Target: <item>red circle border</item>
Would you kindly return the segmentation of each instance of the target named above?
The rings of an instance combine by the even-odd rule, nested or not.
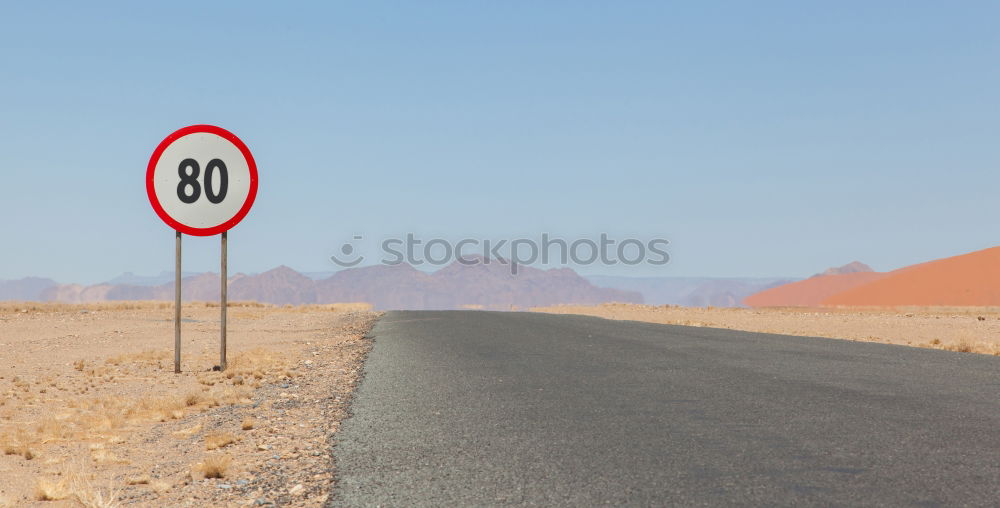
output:
[[[225,232],[237,225],[249,212],[255,200],[258,187],[258,174],[255,161],[248,147],[234,134],[225,129],[213,125],[199,124],[181,128],[167,136],[155,149],[147,166],[146,179],[146,189],[149,200],[155,212],[167,225],[179,232],[194,236],[211,236]],[[248,165],[250,177],[250,182],[248,196],[240,210],[230,220],[211,228],[196,228],[182,224],[174,219],[164,210],[155,193],[153,178],[156,165],[165,149],[178,139],[192,133],[209,133],[217,135],[231,142],[240,150]]]

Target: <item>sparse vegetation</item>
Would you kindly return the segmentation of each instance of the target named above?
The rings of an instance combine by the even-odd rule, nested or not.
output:
[[[31,460],[35,458],[36,454],[31,448],[32,440],[30,435],[24,430],[19,428],[13,435],[6,433],[0,436],[0,441],[2,441],[2,447],[4,455],[19,455],[27,460]]]
[[[302,373],[297,370],[318,322],[328,317],[309,316],[297,308],[284,311],[271,306],[231,304],[240,320],[258,320],[267,328],[284,327],[295,320],[310,324],[273,339],[270,333],[255,332],[250,350],[230,350],[230,368],[223,372],[209,371],[218,359],[213,348],[186,347],[183,353],[181,375],[174,375],[170,341],[149,340],[150,330],[170,330],[172,303],[114,302],[82,305],[0,303],[0,336],[13,347],[12,358],[19,358],[16,367],[0,370],[0,456],[3,460],[0,484],[5,486],[0,508],[53,500],[53,505],[115,506],[117,494],[101,482],[114,482],[157,493],[163,506],[176,505],[177,498],[202,487],[177,475],[182,471],[195,472],[189,462],[179,461],[173,450],[206,453],[205,461],[197,467],[208,477],[233,476],[231,464],[262,458],[255,444],[242,444],[243,431],[253,431],[256,423],[244,406],[227,410],[238,416],[232,428],[217,429],[214,415],[201,415],[210,409],[253,402],[255,390],[266,384],[283,383]],[[209,305],[184,303],[186,315],[199,322],[208,322],[217,315],[208,313]],[[57,329],[52,341],[31,335],[32,327],[47,332]],[[269,400],[253,411],[271,411]],[[166,471],[150,467],[165,462],[171,464]],[[155,310],[152,320],[140,311]],[[63,467],[73,456],[73,467]]]
[[[68,486],[68,479],[64,478],[57,480],[53,480],[46,478],[40,478],[36,481],[35,490],[35,499],[41,501],[56,501],[65,499],[71,496],[71,492]]]
[[[86,508],[114,508],[120,506],[117,501],[118,493],[115,489],[100,489],[95,487],[90,480],[77,469],[61,472],[58,480],[47,478],[38,478],[35,483],[34,498],[39,501],[56,501],[72,499]]]
[[[233,443],[237,440],[233,434],[226,432],[218,433],[207,434],[205,437],[205,441],[206,449],[210,451],[225,447]]]
[[[164,481],[160,480],[155,480],[150,483],[150,489],[158,494],[161,494],[166,492],[171,488],[170,484]]]
[[[86,508],[116,508],[120,506],[117,500],[119,493],[115,488],[102,489],[94,487],[89,481],[83,480],[81,476],[77,476],[74,482],[72,495],[76,501]]]
[[[184,399],[185,405],[189,407],[195,406],[204,401],[204,396],[198,392],[192,391],[187,394]]]
[[[205,478],[216,479],[224,478],[233,459],[228,455],[215,454],[207,456],[197,469],[203,474]]]
[[[144,310],[167,310],[173,308],[173,302],[159,301],[121,301],[93,302],[77,304],[71,303],[0,301],[0,314],[60,313],[100,312]],[[304,309],[304,311],[313,310],[330,310],[342,312],[359,306],[364,307],[356,310],[366,310],[372,307],[367,304],[359,304],[349,303],[345,304],[317,305],[315,309]],[[278,306],[252,301],[229,301],[226,308],[274,308]],[[219,308],[219,302],[185,302],[184,307],[189,308]]]
[[[141,474],[143,475],[131,476],[126,478],[126,485],[144,485],[150,483],[150,478],[148,474]]]
[[[202,431],[202,424],[198,424],[191,427],[177,431],[173,432],[173,436],[180,438],[188,438]]]
[[[91,455],[94,463],[103,465],[104,464],[125,464],[129,461],[120,458],[114,453],[108,450],[101,448],[92,450]]]
[[[960,341],[960,342],[949,344],[944,347],[944,349],[957,352],[963,352],[968,353],[973,352],[976,348],[974,345],[966,341]]]

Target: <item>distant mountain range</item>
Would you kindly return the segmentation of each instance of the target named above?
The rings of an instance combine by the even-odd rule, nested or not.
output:
[[[443,309],[478,308],[502,310],[562,304],[594,304],[610,302],[642,303],[665,305],[734,307],[820,306],[1000,306],[1000,246],[906,267],[889,272],[876,272],[860,261],[825,270],[807,279],[777,278],[638,277],[602,276],[582,277],[570,268],[544,270],[522,266],[517,276],[509,274],[509,266],[498,262],[467,265],[455,263],[429,274],[407,265],[380,265],[347,269],[332,273],[301,273],[283,266],[255,275],[237,274],[229,279],[230,300],[249,300],[277,304],[368,302],[378,309]],[[173,300],[173,273],[166,272],[150,277],[127,273],[105,283],[88,286],[58,283],[50,279],[33,277],[11,281],[0,281],[0,300],[87,302],[115,300]],[[183,289],[184,300],[216,301],[219,296],[219,274],[185,274]]]
[[[22,279],[7,281],[0,280],[0,300],[11,300],[34,301],[40,300],[42,292],[50,288],[58,285],[54,280],[43,278],[30,277]]]
[[[259,274],[249,275],[240,274],[230,277],[229,292],[230,300],[250,300],[278,304],[328,303],[365,301],[381,309],[441,309],[478,307],[492,309],[503,309],[560,304],[584,304],[616,301],[660,305],[707,306],[729,307],[741,306],[745,297],[756,292],[795,280],[787,278],[630,277],[604,276],[582,277],[569,268],[542,270],[528,267],[515,276],[509,274],[508,267],[498,263],[482,264],[471,266],[452,264],[433,273],[422,272],[408,265],[359,267],[335,272],[299,272],[284,266]],[[115,300],[173,300],[173,272],[163,272],[158,275],[146,276],[127,273],[104,283],[88,286],[58,283],[50,279],[30,278],[17,281],[0,281],[0,300],[87,302]],[[182,284],[183,298],[190,301],[213,301],[218,299],[219,287],[218,273],[186,273]]]
[[[609,302],[643,303],[643,296],[639,292],[598,287],[568,268],[542,270],[521,266],[517,275],[510,274],[508,265],[496,262],[484,263],[480,261],[472,265],[453,263],[433,273],[425,273],[407,265],[379,265],[342,270],[328,277],[317,280],[284,266],[256,275],[237,274],[229,279],[229,297],[231,301],[248,300],[276,304],[370,302],[376,309],[456,309],[463,308],[508,309],[561,304],[593,304]],[[0,300],[31,300],[75,303],[126,300],[173,300],[174,290],[172,274],[165,273],[155,277],[144,277],[126,274],[106,283],[88,286],[73,284],[58,284],[48,279],[28,279],[0,282]],[[188,274],[182,282],[182,297],[188,301],[216,301],[219,297],[219,275],[212,273]]]
[[[697,277],[634,277],[612,276],[588,276],[588,280],[598,286],[638,292],[642,294],[646,303],[652,305],[676,305],[698,307],[710,306],[721,307],[741,307],[746,296],[774,287],[786,284],[797,280],[792,278],[719,278]]]

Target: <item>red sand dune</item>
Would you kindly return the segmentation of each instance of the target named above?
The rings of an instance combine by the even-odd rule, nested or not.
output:
[[[844,290],[823,300],[822,304],[828,306],[1000,306],[1000,246],[906,267],[888,273],[883,277],[871,283]]]
[[[819,275],[803,280],[776,287],[751,295],[744,300],[744,304],[753,307],[805,306],[810,307],[819,306],[823,301],[836,294],[869,283],[887,275],[886,273],[868,271],[827,275]]]

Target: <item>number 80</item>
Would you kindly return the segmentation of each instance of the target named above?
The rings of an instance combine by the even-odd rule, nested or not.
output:
[[[202,188],[198,181],[201,171],[198,162],[188,157],[179,163],[178,172],[180,179],[177,188],[177,196],[183,203],[191,204],[197,201],[201,196]],[[204,186],[206,198],[213,204],[219,204],[224,200],[228,191],[228,172],[225,163],[219,159],[212,159],[205,168]],[[220,173],[220,182],[218,194],[213,187],[213,174],[217,168]],[[185,192],[186,186],[191,188],[190,194]],[[188,172],[185,168],[192,168]]]

